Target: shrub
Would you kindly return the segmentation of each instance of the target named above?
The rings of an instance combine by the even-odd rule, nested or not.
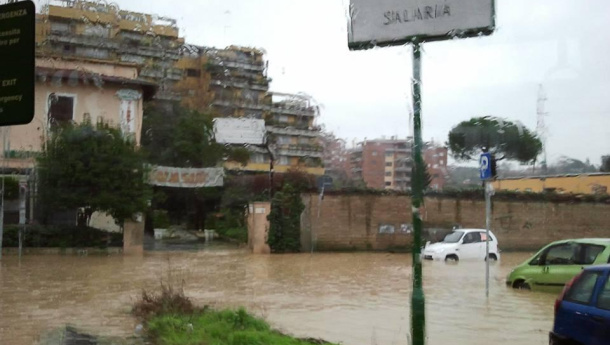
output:
[[[23,247],[35,247],[44,248],[59,247],[63,248],[70,247],[80,248],[87,247],[96,247],[100,248],[113,247],[122,247],[123,243],[123,234],[119,233],[107,232],[102,230],[89,227],[67,226],[53,226],[27,225],[24,232],[23,243]],[[18,247],[19,243],[18,239],[19,225],[5,225],[2,247]]]
[[[152,317],[168,314],[190,314],[194,312],[195,308],[191,300],[185,296],[182,288],[178,289],[174,288],[171,283],[165,284],[161,281],[161,291],[157,293],[151,291],[143,290],[140,300],[133,306],[132,313],[137,317],[143,319],[149,319]]]
[[[268,243],[272,251],[277,253],[294,252],[299,252],[301,247],[300,238],[300,218],[304,208],[299,191],[294,189],[291,185],[287,184],[281,191],[275,194],[271,204],[271,211],[268,217],[270,224]]]
[[[153,224],[155,228],[161,229],[165,229],[169,228],[170,224],[170,221],[167,210],[155,210],[153,214]]]

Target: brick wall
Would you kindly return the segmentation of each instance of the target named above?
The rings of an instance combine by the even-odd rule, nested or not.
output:
[[[412,241],[412,233],[408,227],[406,231],[402,231],[401,224],[412,224],[411,201],[409,197],[402,196],[350,195],[326,195],[318,212],[319,198],[317,194],[303,194],[303,201],[306,207],[302,216],[301,231],[303,250],[310,251],[313,238],[314,250],[335,250],[360,249],[385,250],[395,248],[408,248]],[[579,203],[523,202],[494,201],[492,209],[492,230],[497,235],[501,250],[534,250],[554,240],[571,238],[594,237],[610,237],[610,204]],[[464,227],[485,228],[485,201],[436,198],[426,198],[423,213],[425,228],[438,228],[449,229],[458,224]],[[394,233],[379,233],[380,224],[394,225]],[[425,236],[432,236],[426,232]]]

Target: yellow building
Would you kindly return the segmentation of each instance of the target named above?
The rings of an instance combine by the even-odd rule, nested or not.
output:
[[[138,145],[140,141],[143,112],[143,101],[152,99],[156,88],[155,84],[137,79],[137,71],[136,67],[117,64],[82,62],[76,63],[59,59],[36,59],[36,70],[35,111],[33,121],[27,125],[13,126],[6,128],[8,140],[0,144],[5,164],[10,168],[25,169],[34,167],[34,156],[42,150],[42,145],[50,130],[56,125],[67,122],[79,123],[87,120],[93,122],[103,121],[119,126],[125,135],[132,136]]]
[[[610,189],[610,173],[588,173],[586,174],[575,174],[551,176],[527,177],[523,177],[499,179],[493,182],[495,190],[522,192],[550,192],[580,194],[602,194],[607,193]]]

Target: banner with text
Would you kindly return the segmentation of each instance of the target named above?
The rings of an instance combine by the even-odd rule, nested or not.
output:
[[[152,166],[149,178],[150,184],[156,186],[180,188],[222,187],[224,183],[224,168],[183,168],[159,166]]]

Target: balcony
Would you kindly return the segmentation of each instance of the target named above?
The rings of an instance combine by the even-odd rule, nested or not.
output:
[[[165,77],[165,72],[161,69],[147,68],[143,68],[140,73],[139,75],[140,77],[157,79],[161,79]]]
[[[317,110],[313,107],[301,107],[289,105],[278,103],[274,103],[271,108],[272,115],[287,115],[304,116],[308,116],[315,117],[317,114]]]
[[[223,80],[218,78],[214,78],[216,79],[211,80],[210,84],[225,87],[240,88],[256,90],[267,92],[269,88],[268,89],[268,84],[264,83],[259,84],[251,82],[241,82],[237,81]]]
[[[230,60],[224,57],[210,57],[207,63],[210,66],[216,66],[224,68],[230,68],[247,70],[259,72],[265,72],[265,67],[262,63],[240,62]]]
[[[408,166],[404,167],[395,167],[394,170],[396,172],[410,172],[412,171],[412,167]]]
[[[166,70],[166,79],[178,81],[183,79],[183,71],[180,69],[175,68],[171,68]]]
[[[47,40],[51,42],[56,42],[60,43],[78,45],[87,46],[106,49],[116,49],[120,46],[117,42],[109,38],[97,37],[98,36],[77,35],[70,33],[53,32],[47,36]]]
[[[276,154],[279,155],[297,157],[306,157],[323,158],[323,149],[319,146],[315,145],[303,144],[301,145],[278,145],[276,148]]]
[[[161,59],[165,59],[178,60],[180,56],[177,49],[166,50],[152,47],[136,47],[138,46],[131,47],[122,45],[119,49],[119,54],[127,54],[143,56]]]
[[[308,130],[296,129],[288,127],[283,128],[281,127],[270,126],[266,126],[266,130],[270,133],[274,134],[287,135],[297,136],[314,137],[319,137],[320,133],[318,131],[314,130]]]
[[[245,100],[241,98],[234,98],[228,99],[224,98],[215,99],[212,103],[212,105],[217,106],[224,107],[237,108],[241,108],[257,110],[268,110],[270,106],[263,104],[257,103],[253,103]]]

